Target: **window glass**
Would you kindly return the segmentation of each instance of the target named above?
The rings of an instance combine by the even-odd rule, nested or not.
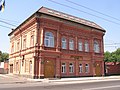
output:
[[[62,63],[62,73],[66,73],[66,64],[64,63]]]
[[[69,66],[69,72],[72,73],[74,72],[74,68],[73,63],[70,63]]]
[[[96,41],[94,41],[94,52],[99,53],[100,51],[99,43]]]
[[[70,39],[69,42],[69,48],[70,50],[74,50],[74,40]]]
[[[81,63],[80,65],[79,63],[79,73],[82,73],[83,72],[82,69],[83,68]]]
[[[85,64],[85,72],[88,73],[89,71],[89,65],[87,64]]]
[[[85,52],[89,52],[89,46],[88,41],[85,41]]]
[[[62,38],[62,49],[66,49],[67,48],[66,39],[67,38]]]
[[[47,47],[54,47],[54,37],[52,33],[50,32],[45,32],[45,39],[44,40],[46,48]]]
[[[81,51],[83,50],[82,43],[82,41],[79,41],[78,44],[78,50]]]

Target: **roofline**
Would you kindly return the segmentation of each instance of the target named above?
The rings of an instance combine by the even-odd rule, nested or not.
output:
[[[98,29],[103,31],[106,32],[107,31],[97,24],[95,22],[84,19],[79,17],[77,17],[60,11],[57,11],[58,10],[51,9],[46,7],[43,7],[43,6],[38,10],[39,13],[43,13],[43,14],[49,15],[54,17],[61,18],[61,19],[64,19],[69,21],[71,21],[76,23],[78,23],[89,27],[95,28],[95,29]],[[87,21],[87,22],[90,22],[95,24],[100,27],[100,28],[94,27],[94,26],[86,25],[87,24],[81,23],[76,21],[72,21],[73,20],[66,19],[58,16],[54,16],[55,15],[47,14],[47,13],[40,11],[41,8],[43,8],[50,10],[63,14],[77,18]],[[101,29],[100,29],[101,28]]]
[[[38,13],[51,16],[54,17],[66,20],[72,22],[83,25],[89,27],[96,29],[101,31],[106,32],[106,30],[97,28],[90,26],[77,22],[68,20],[68,19],[63,18],[51,15],[45,13],[39,12]]]
[[[87,25],[77,22],[70,20],[60,17],[59,17],[45,13],[41,12],[39,12],[40,9],[45,8],[50,10],[54,10],[52,9],[50,9],[42,6],[41,8],[40,8],[34,13],[24,21],[17,27],[16,28],[12,30],[13,31],[9,33],[8,36],[9,36],[13,33],[23,25],[30,19],[36,15],[37,13],[42,14],[43,14],[55,17],[66,20],[72,22],[84,25],[85,26],[86,26],[97,29],[101,31],[106,32],[106,30],[102,29],[101,29]],[[84,19],[85,20],[91,22],[91,21]],[[74,16],[74,17],[79,18],[79,17]],[[68,14],[64,13],[67,15],[70,15]],[[62,13],[64,12],[59,12]],[[56,11],[55,9],[54,11]],[[71,14],[70,16],[72,16]],[[57,10],[57,12],[58,12],[58,11]],[[81,19],[82,19],[82,18],[81,17]],[[93,23],[94,23],[94,22],[93,21]],[[95,24],[96,24],[96,23],[95,22]]]

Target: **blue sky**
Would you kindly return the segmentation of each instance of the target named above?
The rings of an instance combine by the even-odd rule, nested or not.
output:
[[[40,8],[42,6],[44,6],[53,9],[69,14],[82,18],[92,21],[98,24],[103,27],[106,31],[106,33],[104,37],[104,43],[107,44],[113,44],[111,45],[105,45],[105,51],[113,51],[120,47],[120,25],[115,24],[101,19],[90,15],[73,9],[66,7],[53,3],[48,0],[6,0],[6,4],[4,12],[0,12],[0,20],[4,20],[4,21],[8,22],[17,26],[21,23],[27,18]],[[103,13],[119,19],[120,19],[120,0],[70,0],[72,1],[79,4],[90,8]],[[0,50],[4,52],[9,52],[9,44],[10,44],[8,35],[11,31],[11,29],[5,28],[0,26]],[[82,7],[72,4],[64,0],[53,0],[60,3],[68,5],[83,11],[93,14],[106,19],[116,22],[116,23],[120,23],[120,21],[116,20],[113,19],[105,16],[86,9]],[[5,24],[1,22],[0,21],[0,25],[3,25],[8,27],[15,28],[15,27]],[[117,43],[119,44],[116,44]]]

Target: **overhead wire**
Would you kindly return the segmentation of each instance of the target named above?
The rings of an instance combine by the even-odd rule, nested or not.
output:
[[[106,19],[102,17],[89,13],[81,10],[68,5],[60,3],[56,1],[52,0],[47,0],[49,1],[62,6],[70,8],[77,11],[85,13],[90,15],[101,19],[115,24],[120,25],[120,23],[115,22],[111,20]]]
[[[0,18],[0,20],[8,21],[16,23],[21,23],[19,22],[14,20],[4,19],[5,18]]]
[[[1,22],[7,24],[11,26],[17,27],[15,26],[17,25],[14,25],[5,21],[1,20],[0,21]]]
[[[10,25],[8,26],[4,25],[0,25],[2,27],[12,29],[11,27],[8,27],[11,26],[16,27],[16,25],[12,24],[2,20],[0,20],[0,22],[5,24]]]
[[[116,18],[111,16],[98,11],[90,8],[82,5],[74,2],[70,0],[64,0],[66,1],[73,4],[84,8],[97,13],[108,17],[118,21],[120,21],[120,19]]]
[[[7,26],[1,25],[0,26],[5,28],[12,29],[12,28]]]

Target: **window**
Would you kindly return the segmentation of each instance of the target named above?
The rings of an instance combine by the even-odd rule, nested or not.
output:
[[[79,41],[78,44],[78,50],[81,51],[83,50],[82,43],[82,41]]]
[[[27,48],[26,47],[26,37],[23,41],[23,49]]]
[[[12,43],[11,49],[11,53],[15,52],[14,51],[14,43]]]
[[[83,72],[82,69],[83,68],[81,63],[80,65],[79,63],[79,73],[82,73]]]
[[[20,71],[19,70],[19,66],[17,61],[16,63],[16,72]]]
[[[20,42],[18,40],[17,45],[17,49],[19,52],[20,48]]]
[[[88,41],[85,41],[85,52],[89,52],[89,46]]]
[[[30,61],[29,68],[31,74],[32,72],[32,61]]]
[[[67,38],[62,38],[62,49],[66,49],[67,48],[66,39]]]
[[[74,72],[74,68],[73,63],[70,63],[69,66],[69,72],[72,73]]]
[[[66,64],[64,63],[62,63],[62,73],[66,73]]]
[[[45,32],[45,39],[44,40],[46,48],[47,47],[54,47],[54,37],[52,33],[50,32]]]
[[[87,64],[85,64],[85,72],[88,73],[89,71],[89,65]]]
[[[96,41],[94,41],[94,52],[99,53],[100,51],[99,43]]]
[[[30,46],[34,46],[34,35],[31,36]]]
[[[69,41],[69,48],[70,50],[74,50],[74,42],[71,38]]]

